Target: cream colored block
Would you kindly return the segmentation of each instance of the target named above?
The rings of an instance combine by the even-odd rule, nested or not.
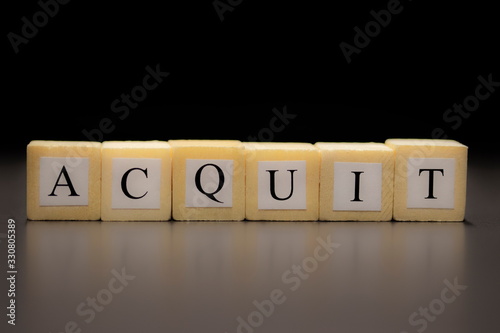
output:
[[[245,215],[245,153],[243,144],[239,141],[233,140],[171,140],[173,162],[172,173],[173,193],[172,212],[174,220],[228,220],[239,221],[244,219]]]
[[[314,145],[307,143],[245,143],[246,157],[246,219],[251,220],[314,221],[318,220],[319,164],[319,151]]]
[[[451,140],[417,139],[387,139],[386,144],[395,150],[395,175],[394,198],[394,211],[393,216],[395,220],[404,221],[463,221],[465,214],[467,166],[467,147],[461,143]]]
[[[29,143],[27,147],[27,217],[31,220],[98,220],[100,216],[101,158],[101,143],[93,142],[51,141],[42,141],[36,140]]]
[[[162,221],[171,219],[171,149],[169,143],[162,141],[109,141],[102,144],[102,181],[101,220],[106,221]]]
[[[392,219],[394,162],[394,153],[392,149],[381,143],[337,143],[319,142],[314,145],[319,149],[321,157],[320,186],[320,200],[319,219],[327,221],[388,221]]]

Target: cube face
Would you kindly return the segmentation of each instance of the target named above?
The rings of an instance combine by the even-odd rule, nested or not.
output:
[[[40,206],[88,206],[89,164],[89,157],[72,157],[73,163],[71,167],[66,165],[67,157],[45,157],[41,156],[39,161],[40,165],[39,194],[39,202]]]
[[[337,143],[319,142],[315,144],[318,148],[321,156],[320,199],[319,219],[327,221],[388,221],[392,219],[393,199],[394,153],[392,149],[381,143]]]
[[[246,220],[316,221],[318,219],[319,159],[319,152],[313,145],[305,143],[245,143],[246,155]]]
[[[171,140],[173,161],[172,170],[172,215],[175,220],[207,220],[240,221],[245,218],[245,153],[243,144],[239,141],[231,140]]]
[[[387,139],[386,144],[395,150],[395,178],[394,219],[402,221],[463,221],[465,214],[466,190],[467,158],[467,147],[453,140],[411,139]]]
[[[36,140],[27,145],[27,215],[29,220],[100,220],[101,152],[101,143],[89,142],[55,141],[46,141]]]
[[[376,211],[380,213],[382,205],[382,162],[363,163],[357,162],[333,162],[333,177],[334,181],[333,196],[333,211]]]
[[[167,142],[159,141],[110,141],[102,143],[102,181],[101,220],[106,221],[162,221],[171,219],[171,148]]]
[[[185,206],[194,208],[209,207],[233,207],[233,180],[234,160],[230,159],[186,159],[185,164]]]
[[[303,210],[307,209],[307,197],[306,193],[307,183],[307,164],[306,160],[289,160],[285,161],[258,161],[258,210]]]

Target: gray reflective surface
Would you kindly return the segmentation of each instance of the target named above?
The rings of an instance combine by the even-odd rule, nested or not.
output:
[[[2,170],[2,228],[0,232],[5,233],[7,218],[14,218],[17,223],[17,316],[15,329],[2,319],[1,332],[337,332],[499,332],[500,326],[497,318],[500,307],[500,277],[499,178],[491,160],[477,159],[470,162],[467,219],[466,223],[414,223],[230,222],[226,223],[198,222],[56,222],[26,221],[24,209],[24,162],[4,164]],[[6,244],[2,238],[1,269],[6,272]],[[0,283],[2,304],[7,304],[5,280]],[[13,194],[7,194],[7,188],[15,189]]]

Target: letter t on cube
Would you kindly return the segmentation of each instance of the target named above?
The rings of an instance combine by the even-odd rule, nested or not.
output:
[[[465,214],[467,161],[467,146],[453,140],[413,139],[387,139],[386,144],[395,150],[395,156],[394,219],[401,221],[463,221]]]
[[[239,221],[244,219],[245,215],[245,153],[243,144],[239,141],[233,140],[170,140],[173,161],[172,170],[172,212],[174,220],[228,220]]]

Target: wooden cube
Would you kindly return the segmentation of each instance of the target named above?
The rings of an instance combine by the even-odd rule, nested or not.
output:
[[[394,211],[393,216],[395,220],[404,221],[463,221],[465,214],[467,166],[467,146],[453,140],[419,139],[387,139],[386,144],[395,150],[395,175],[394,198]]]
[[[318,219],[319,159],[318,149],[314,145],[307,143],[245,143],[246,153],[246,219],[253,220],[314,221]]]
[[[155,221],[169,220],[171,216],[171,149],[169,143],[162,141],[109,141],[102,144],[102,155],[101,220],[106,221]]]
[[[35,220],[98,220],[100,216],[101,160],[101,143],[93,142],[49,141],[37,141],[29,142],[27,149],[27,213],[28,219]]]
[[[243,144],[239,141],[231,140],[171,140],[173,162],[172,169],[172,182],[173,186],[172,197],[172,212],[174,220],[228,220],[239,221],[244,219],[245,215],[245,153]]]
[[[315,144],[318,148],[321,156],[320,187],[320,200],[319,219],[327,221],[388,221],[392,219],[394,162],[394,153],[392,149],[381,143],[335,143],[319,142]]]

